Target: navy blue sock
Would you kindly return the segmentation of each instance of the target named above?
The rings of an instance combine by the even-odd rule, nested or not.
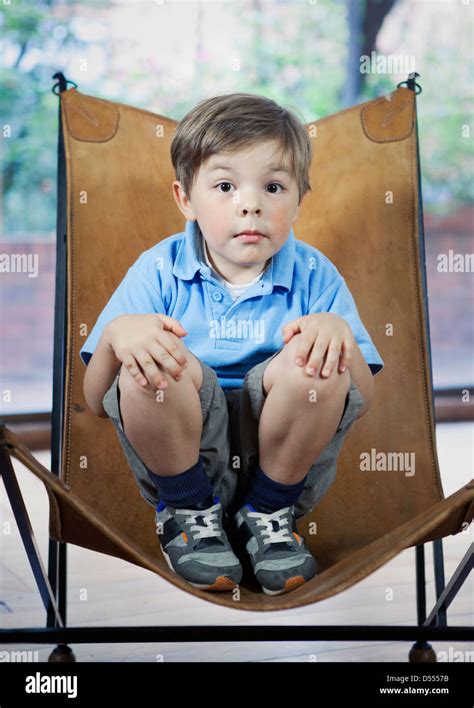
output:
[[[188,508],[192,509],[203,508],[207,508],[214,503],[213,494],[213,489],[204,469],[204,459],[200,454],[198,462],[192,467],[180,474],[172,476],[164,476],[149,472],[157,490],[161,501],[157,507],[160,511],[165,506],[170,506],[174,508]]]
[[[257,463],[254,467],[255,473],[251,481],[250,486],[243,503],[249,503],[255,510],[267,513],[271,513],[281,508],[287,507],[296,503],[303,489],[307,475],[299,482],[295,484],[286,484],[275,481],[267,476]]]

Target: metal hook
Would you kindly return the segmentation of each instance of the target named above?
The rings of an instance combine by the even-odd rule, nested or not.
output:
[[[53,86],[52,91],[55,95],[59,96],[63,92],[67,90],[67,84],[72,84],[76,89],[78,85],[74,82],[66,79],[62,72],[58,72],[53,75],[52,79],[58,79],[58,82]],[[59,86],[59,93],[55,90]]]
[[[408,75],[408,80],[400,82],[396,87],[399,88],[406,84],[410,90],[414,90],[416,95],[419,95],[422,91],[421,86],[416,82],[416,78],[420,76],[417,72],[413,72]],[[416,91],[416,86],[420,90]]]

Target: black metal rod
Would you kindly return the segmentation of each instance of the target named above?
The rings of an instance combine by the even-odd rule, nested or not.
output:
[[[55,628],[32,628],[0,630],[0,644],[10,643],[41,643],[45,644],[62,643],[72,644],[83,643],[173,642],[221,642],[240,641],[244,642],[267,641],[332,641],[337,640],[360,641],[401,641],[438,639],[440,641],[472,641],[474,637],[474,627],[458,627],[378,626],[250,626],[246,626],[196,626],[190,627],[176,626],[154,627],[67,627],[63,629]]]
[[[425,561],[424,544],[416,545],[416,587],[417,609],[417,621],[419,626],[424,624],[426,617],[426,598]]]
[[[438,597],[436,605],[424,623],[424,627],[436,624],[436,619],[442,616],[446,619],[446,610],[452,602],[472,570],[474,566],[474,544],[471,544],[465,555],[453,574],[447,586],[442,591]],[[438,626],[446,626],[440,622],[438,620]]]
[[[42,561],[39,549],[29,517],[12,464],[11,459],[4,449],[0,449],[0,473],[3,479],[8,497],[30,566],[42,600],[46,611],[50,606],[59,627],[63,625],[48,577]]]
[[[48,546],[48,576],[55,601],[57,601],[58,591],[57,593],[58,583],[58,570],[57,570],[59,543],[51,539],[50,538]],[[56,617],[52,604],[47,608],[46,622],[46,626],[53,628],[57,626]]]
[[[56,278],[53,367],[53,397],[51,443],[51,471],[59,477],[61,476],[62,436],[64,417],[65,365],[66,355],[67,311],[67,195],[65,150],[61,114],[61,98],[58,104],[58,152],[57,175],[57,228],[56,251]],[[65,625],[66,623],[66,590],[67,586],[66,555],[65,545],[51,538],[49,545],[48,574]],[[67,79],[60,73],[53,76],[58,79],[61,93],[66,90]],[[55,626],[56,618],[50,607],[47,614],[47,627]]]
[[[416,182],[418,197],[418,241],[421,281],[422,279],[422,301],[424,313],[424,320],[426,327],[427,358],[429,382],[432,393],[434,389],[432,373],[432,359],[431,340],[430,325],[428,303],[428,295],[426,261],[425,238],[424,219],[423,200],[419,138],[417,110],[417,100],[415,94],[415,134],[416,156]],[[434,396],[432,396],[432,412],[433,420],[435,420],[434,401]]]
[[[437,604],[445,588],[444,558],[443,551],[442,539],[433,540],[433,561],[434,565],[435,587]],[[439,604],[438,614],[438,618],[437,622],[438,626],[447,626],[447,606],[444,604]]]
[[[422,300],[425,328],[425,337],[427,345],[427,364],[430,389],[433,393],[433,389],[431,338],[429,316],[425,240],[422,185],[417,109],[416,88],[416,79],[420,74],[414,73],[409,76],[407,84],[410,89],[415,91],[415,135],[416,157],[416,186],[418,197],[418,209],[417,213],[418,229],[417,246],[418,244],[422,292]],[[417,599],[418,625],[424,624],[426,619],[426,587],[424,546],[417,546]],[[433,545],[435,575],[437,592],[441,593],[444,586],[444,563],[442,546]],[[431,407],[432,421],[436,420],[434,404],[434,395],[431,395]],[[439,624],[445,626],[447,622],[446,615],[439,618]],[[433,448],[436,444],[432,440]]]

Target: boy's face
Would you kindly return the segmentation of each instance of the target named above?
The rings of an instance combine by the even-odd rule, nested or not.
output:
[[[299,211],[297,182],[289,172],[289,165],[282,162],[280,145],[274,140],[235,152],[222,152],[212,156],[200,166],[189,197],[184,194],[179,181],[173,182],[173,194],[178,205],[187,220],[197,220],[206,243],[211,263],[222,276],[232,282],[246,282],[251,280],[263,270],[272,256],[282,248]],[[256,230],[264,234],[253,243],[236,235],[245,230]]]

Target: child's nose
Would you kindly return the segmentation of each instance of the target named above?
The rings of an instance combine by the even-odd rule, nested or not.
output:
[[[235,195],[235,201],[238,207],[242,213],[255,213],[260,211],[261,207],[260,196],[257,190],[253,189],[248,189],[244,190],[238,190]]]
[[[250,213],[253,214],[259,214],[261,209],[260,205],[255,201],[257,200],[251,201],[253,200],[248,200],[244,203],[242,202],[239,207],[242,214],[246,215]]]

